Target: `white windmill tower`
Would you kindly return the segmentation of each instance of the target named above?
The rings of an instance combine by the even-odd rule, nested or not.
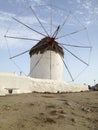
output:
[[[30,62],[31,60],[30,67],[30,77],[36,78],[47,79],[59,80],[63,80],[63,63],[62,59],[64,56],[63,48],[61,48],[55,40],[56,39],[52,37],[46,37],[44,38],[37,44],[33,47],[31,49],[29,53],[30,55]]]

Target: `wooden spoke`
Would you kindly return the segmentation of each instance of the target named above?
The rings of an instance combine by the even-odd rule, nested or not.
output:
[[[12,59],[22,55],[30,51],[31,50],[26,50],[28,51],[25,51],[16,55],[12,57],[9,58]]]
[[[53,22],[53,16],[52,12],[53,14],[52,9],[53,11],[52,6],[51,4],[50,8],[51,6],[50,15],[50,35],[52,35],[52,27],[53,25],[52,26]]]
[[[74,81],[73,77],[68,67],[65,62],[62,58],[61,56],[62,62],[63,60],[64,65],[68,72],[72,80],[73,81]]]
[[[49,35],[46,30],[45,28],[38,17],[36,13],[30,5],[30,8],[32,11],[35,17],[38,21],[41,26],[47,35],[49,36]]]
[[[28,40],[37,41],[41,41],[37,39],[28,38],[22,37],[10,36],[6,35],[3,37],[10,38],[19,39],[24,40]]]
[[[68,44],[59,43],[59,44],[67,46],[75,47],[82,48],[87,48],[91,49],[93,47],[89,46],[80,46],[76,45]]]
[[[28,50],[23,52],[12,57],[9,58],[12,59],[22,55],[30,51],[30,49]],[[41,46],[44,46],[42,45],[36,45],[38,46],[34,46],[32,50],[33,50]],[[48,43],[43,44],[46,45]]]
[[[83,63],[88,66],[89,64],[84,61],[73,53],[63,46],[62,46],[65,50],[75,57],[77,59]]]
[[[59,31],[60,27],[60,25],[59,25],[54,33],[52,37],[55,38],[56,38],[57,35]]]
[[[56,38],[57,39],[58,39],[71,35],[75,34],[82,31],[86,29],[87,28],[84,28],[70,33],[69,33]]]
[[[33,31],[41,35],[46,36],[46,35],[37,31],[26,24],[17,19],[13,17],[12,17],[14,20],[28,28]]]
[[[60,27],[59,32],[58,30],[58,34],[60,32],[67,21],[71,13],[70,11],[69,13]]]

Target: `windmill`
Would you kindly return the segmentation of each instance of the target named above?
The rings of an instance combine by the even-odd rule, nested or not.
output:
[[[71,80],[74,81],[74,78],[71,72],[69,65],[67,65],[66,61],[67,53],[73,57],[75,61],[81,63],[86,68],[89,64],[89,60],[86,59],[82,59],[81,57],[74,53],[77,50],[81,55],[81,51],[84,58],[85,57],[83,53],[84,53],[83,50],[87,50],[84,52],[88,52],[88,59],[92,48],[89,42],[89,38],[87,38],[88,42],[89,43],[80,43],[76,41],[78,33],[80,37],[81,37],[79,33],[81,33],[85,31],[87,32],[87,28],[81,24],[79,20],[75,17],[71,24],[71,20],[73,16],[72,12],[66,13],[65,15],[65,10],[52,5],[41,5],[39,6],[29,7],[29,11],[30,10],[32,14],[33,20],[36,20],[36,23],[31,28],[31,23],[27,24],[29,20],[25,23],[26,22],[22,21],[21,17],[15,18],[17,17],[12,17],[12,18],[15,22],[36,34],[36,37],[38,36],[38,38],[32,38],[22,36],[8,35],[9,31],[8,29],[4,37],[7,39],[15,39],[29,41],[36,41],[37,43],[38,44],[34,44],[34,46],[27,50],[14,56],[10,56],[10,59],[13,59],[22,55],[28,52],[29,52],[30,58],[30,69],[29,76],[33,78],[49,79],[58,80],[63,80],[63,71],[64,73],[63,66],[64,66]],[[68,39],[69,39],[75,42],[73,43],[69,43]],[[72,61],[71,60],[68,56],[68,61]],[[76,39],[73,37],[76,36]],[[44,12],[46,12],[45,16]],[[73,24],[75,24],[74,28]],[[73,66],[73,62],[72,65],[70,66]],[[47,16],[48,18],[45,17]],[[68,26],[70,25],[71,27]],[[82,37],[84,36],[83,34]]]

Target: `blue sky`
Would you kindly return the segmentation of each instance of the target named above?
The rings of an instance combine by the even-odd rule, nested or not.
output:
[[[84,31],[71,36],[72,37],[65,37],[59,40],[60,43],[66,43],[79,45],[83,44],[84,45],[89,45],[90,43],[93,48],[91,53],[90,64],[85,70],[75,81],[77,83],[81,83],[94,84],[94,79],[97,84],[98,82],[98,68],[97,70],[98,62],[97,58],[98,56],[98,24],[98,1],[96,0],[64,0],[60,1],[54,0],[10,0],[3,1],[5,0],[0,0],[0,61],[1,59],[0,68],[0,72],[15,72],[19,74],[20,71],[22,71],[27,75],[29,72],[29,64],[30,60],[28,54],[15,58],[12,60],[9,59],[9,55],[8,48],[10,49],[10,55],[13,56],[23,51],[30,49],[37,42],[20,40],[10,39],[5,39],[4,37],[5,33],[6,35],[24,37],[39,39],[43,38],[42,36],[38,35],[30,30],[26,28],[13,19],[11,18],[13,17],[17,18],[36,29],[43,33],[45,33],[32,13],[32,12],[29,7],[32,6],[32,7],[36,12],[39,17],[45,28],[47,28],[48,33],[53,32],[59,24],[61,24],[64,20],[65,16],[69,16],[68,15],[71,10],[71,12],[70,18],[62,30],[62,32],[58,35],[68,34],[75,31],[83,29],[85,27],[87,27],[87,32]],[[78,77],[77,76],[86,66],[84,65],[76,59],[71,56],[68,52],[65,52],[65,60],[73,76],[74,77]],[[87,62],[88,58],[89,51],[84,49],[73,49],[69,47],[68,49]],[[63,9],[53,8],[56,10],[52,10],[53,15],[52,22],[54,25],[51,30],[50,28],[51,26],[50,22],[51,20],[49,12],[50,13],[48,6],[44,6],[44,8],[38,5],[53,5],[57,6]],[[67,71],[64,68],[64,77],[65,81],[70,81],[70,78]],[[88,33],[90,41],[88,39],[87,35]],[[7,49],[7,45],[8,43],[8,47]],[[80,25],[82,24],[83,26]],[[77,44],[76,42],[77,39]]]

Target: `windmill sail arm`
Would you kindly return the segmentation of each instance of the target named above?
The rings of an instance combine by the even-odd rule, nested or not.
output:
[[[83,28],[79,30],[77,30],[75,31],[61,36],[56,38],[57,39],[58,39],[68,36],[75,34],[82,31],[86,29],[87,28]]]
[[[62,58],[61,56],[62,62],[63,60],[64,65],[68,72],[70,76],[72,81],[74,81],[73,77],[68,67],[65,62]]]
[[[18,57],[30,51],[30,49],[28,50],[23,52],[9,58],[12,59]],[[31,49],[33,50],[43,45],[38,45],[36,46],[35,46]],[[45,45],[48,43],[44,44]]]
[[[57,35],[59,31],[60,27],[60,25],[59,25],[56,30],[52,36],[52,37],[56,38]]]
[[[14,20],[28,28],[33,31],[41,35],[46,36],[45,34],[41,33],[38,31],[32,28],[26,24],[17,19],[13,17],[12,17]]]
[[[64,50],[66,50],[68,52],[77,59],[83,63],[88,66],[89,64],[84,61],[73,53],[63,46]]]
[[[60,32],[61,30],[67,21],[71,13],[71,11],[70,11],[62,24],[60,28]]]
[[[41,26],[47,35],[49,36],[45,28],[41,22],[37,15],[31,6],[30,7],[30,8],[32,11],[35,17],[38,21]]]
[[[52,35],[52,31],[53,27],[52,28],[53,24],[53,13],[52,4],[50,7],[50,35]]]
[[[12,59],[22,55],[30,51],[28,50],[26,51],[25,51],[16,55],[12,57],[9,58]]]
[[[69,44],[64,44],[66,43],[62,44],[64,43],[58,43],[61,45],[69,46],[73,47],[84,48],[90,48],[91,50],[92,46],[81,46]]]
[[[6,35],[3,37],[8,38],[18,39],[25,40],[30,40],[37,41],[41,41],[37,39],[28,38],[22,37],[10,36]]]
[[[57,32],[59,33],[60,32],[67,21],[68,20],[71,13],[71,10],[66,17],[64,21],[60,27],[59,31]],[[58,35],[59,34],[57,34],[57,35]]]

